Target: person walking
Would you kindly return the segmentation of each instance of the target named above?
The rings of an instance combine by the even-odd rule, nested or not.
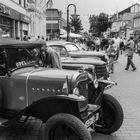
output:
[[[114,40],[110,40],[108,49],[106,50],[107,54],[107,55],[109,58],[109,73],[114,73],[114,62],[116,53]]]
[[[136,69],[136,68],[133,62],[133,57],[135,50],[135,44],[133,40],[133,37],[131,36],[126,45],[126,50],[127,62],[125,70],[128,70],[130,65],[132,65],[130,66],[134,69],[131,71],[135,71]]]
[[[115,34],[114,38],[113,39],[116,46],[117,53],[116,56],[116,61],[117,61],[119,57],[120,45],[121,40],[118,35],[119,34]]]

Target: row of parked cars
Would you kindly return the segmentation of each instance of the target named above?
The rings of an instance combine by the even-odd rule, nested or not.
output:
[[[40,119],[45,125],[42,135],[42,139],[47,140],[59,140],[63,139],[74,140],[92,140],[88,127],[92,128],[94,131],[106,134],[112,133],[116,131],[121,127],[123,120],[123,111],[120,103],[112,96],[103,92],[117,83],[111,81],[107,69],[107,64],[105,54],[98,52],[89,52],[82,50],[74,43],[62,41],[54,41],[42,42],[38,41],[30,42],[8,39],[1,39],[0,40],[0,125],[6,127],[22,122],[26,122],[30,116]],[[41,55],[41,48],[47,45],[60,53],[62,65],[62,69],[55,69],[42,65],[42,61],[40,55],[34,56],[32,52],[36,48]]]

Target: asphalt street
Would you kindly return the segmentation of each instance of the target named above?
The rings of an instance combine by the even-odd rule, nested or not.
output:
[[[135,65],[136,63],[137,70],[133,72],[131,69],[127,71],[123,69],[125,69],[126,62],[126,58],[123,53],[123,55],[120,55],[120,57],[118,61],[115,65],[115,70],[114,74],[111,74],[112,80],[117,82],[118,84],[119,85],[113,87],[107,91],[105,92],[115,97],[119,101],[123,108],[124,112],[124,120],[123,124],[120,129],[116,132],[110,135],[105,135],[97,133],[96,133],[92,131],[91,132],[93,139],[94,140],[140,140],[140,56],[137,54],[135,54],[134,59]],[[0,140],[40,140],[40,136],[42,129],[42,125],[41,121],[37,120],[34,118],[30,118],[27,122],[26,124],[16,124],[18,125],[11,127],[13,128],[0,128]]]

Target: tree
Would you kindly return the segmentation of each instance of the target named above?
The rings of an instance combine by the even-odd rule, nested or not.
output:
[[[94,35],[98,34],[97,21],[98,23],[98,16],[94,15],[93,15],[89,17],[89,21],[90,27],[89,32],[93,34]]]
[[[70,28],[72,32],[76,33],[80,33],[83,29],[81,21],[79,16],[75,17],[72,17],[71,15],[70,20],[71,20],[70,23],[70,27],[72,28]]]
[[[108,15],[104,13],[100,13],[98,17],[98,22],[97,26],[99,33],[100,36],[101,34],[101,33],[106,31],[110,26],[111,28],[111,23],[108,18]]]
[[[97,34],[99,37],[103,31],[104,33],[110,26],[111,28],[111,22],[109,20],[108,15],[104,13],[100,13],[97,17],[97,15],[93,15],[89,17],[90,30],[88,31],[94,34]]]

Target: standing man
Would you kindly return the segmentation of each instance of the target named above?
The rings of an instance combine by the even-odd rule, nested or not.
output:
[[[41,58],[43,62],[44,67],[45,66],[48,66],[52,68],[55,68],[62,69],[61,59],[59,54],[57,53],[59,52],[57,52],[53,49],[52,48],[47,46],[47,44],[43,46],[41,50]]]
[[[135,71],[136,69],[136,68],[133,62],[133,55],[135,50],[135,46],[134,48],[135,44],[133,40],[133,37],[131,36],[129,41],[127,42],[126,46],[126,50],[127,54],[126,52],[127,58],[127,64],[125,70],[128,70],[130,65],[132,66],[133,70],[131,71]]]
[[[119,57],[120,44],[121,40],[116,33],[113,39],[116,46],[116,52],[117,50],[116,59],[117,61]]]
[[[94,42],[96,47],[95,50],[98,51],[99,51],[100,45],[101,44],[100,39],[99,37],[95,37]]]

